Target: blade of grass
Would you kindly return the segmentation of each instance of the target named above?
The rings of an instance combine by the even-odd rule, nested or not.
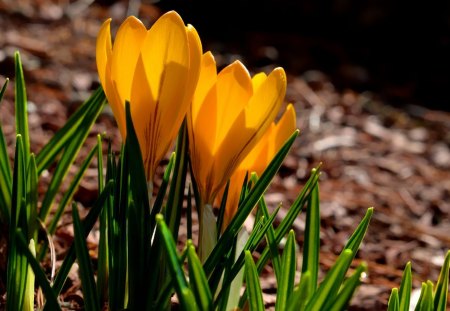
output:
[[[287,307],[286,311],[302,311],[304,310],[309,297],[311,296],[310,290],[312,288],[309,283],[311,278],[310,277],[310,272],[308,271],[302,274],[300,283],[294,290],[292,296],[288,300]]]
[[[322,282],[311,298],[306,307],[306,311],[321,310],[325,310],[329,308],[337,295],[340,287],[347,271],[353,259],[353,252],[349,249],[345,249],[340,255],[333,266],[327,274]]]
[[[1,122],[0,123],[0,221],[3,221],[5,223],[9,223],[11,200],[12,174],[9,159],[6,142]],[[0,104],[3,97],[10,79],[7,78],[0,92]]]
[[[447,310],[447,304],[449,276],[450,255],[450,251],[448,251],[445,257],[444,263],[441,269],[439,277],[437,282],[436,289],[434,296],[434,310],[438,311],[442,311]]]
[[[85,236],[89,233],[84,231],[83,226],[80,220],[77,205],[74,201],[72,205],[72,213],[73,219],[76,255],[79,267],[79,273],[81,282],[81,286],[83,294],[83,298],[86,310],[100,311],[100,303],[97,294],[96,284],[94,278],[94,272],[86,243]]]
[[[345,281],[334,302],[331,307],[330,311],[346,310],[350,301],[354,294],[357,288],[361,283],[361,279],[363,274],[367,270],[367,266],[364,262],[357,267],[357,268],[353,275]]]
[[[411,266],[411,262],[408,262],[405,267],[402,277],[401,283],[399,291],[399,310],[402,311],[409,311],[411,293],[412,289],[412,279]]]
[[[306,218],[305,233],[303,251],[302,277],[308,270],[310,279],[309,284],[312,287],[307,291],[311,294],[315,292],[317,288],[317,285],[319,266],[320,238],[320,223],[319,190],[318,184],[316,184],[312,191],[311,196],[308,202],[308,207],[306,211]],[[308,300],[311,297],[307,297]]]
[[[398,288],[393,288],[390,295],[388,303],[388,311],[399,311],[400,309],[399,299],[399,295]]]
[[[48,306],[49,310],[54,310],[56,311],[61,309],[57,300],[57,296],[51,287],[49,282],[46,276],[39,263],[31,252],[28,246],[23,233],[19,228],[16,232],[16,238],[17,244],[20,249],[26,257],[30,265],[33,270],[37,284],[42,288],[44,295],[46,299],[46,306]]]
[[[278,285],[276,299],[275,310],[286,310],[288,300],[293,293],[294,285],[294,281],[296,269],[296,253],[295,238],[295,234],[293,230],[291,230],[288,235],[288,238],[283,252],[282,259],[282,273]]]
[[[29,133],[28,124],[27,101],[27,97],[26,93],[24,75],[20,55],[20,54],[17,50],[14,55],[15,65],[15,105],[16,113],[15,111],[16,121],[16,134],[20,134],[22,137],[24,152],[24,156],[27,164],[29,159],[30,153],[30,148]]]
[[[62,149],[72,140],[74,135],[82,135],[82,132],[89,133],[91,128],[97,117],[103,108],[105,101],[105,96],[101,87],[99,87],[91,96],[88,100],[84,102],[80,108],[76,110],[74,114],[66,121],[65,125],[54,134],[50,140],[39,152],[36,157],[36,161],[38,169],[38,175],[39,175],[52,164]]]
[[[113,181],[109,181],[106,185],[104,189],[97,200],[91,208],[88,214],[82,222],[85,234],[91,230],[96,222],[97,219],[107,199],[109,198],[110,192],[114,184]],[[55,281],[52,288],[55,293],[55,295],[59,295],[62,289],[68,274],[76,258],[75,253],[75,247],[73,243],[68,251],[64,260],[56,276]],[[43,309],[48,311],[52,309],[50,309]],[[86,239],[87,235],[85,235]]]
[[[70,167],[76,158],[81,148],[89,133],[90,129],[100,112],[100,109],[92,110],[86,116],[86,120],[92,121],[92,123],[88,123],[88,128],[81,128],[81,124],[78,129],[72,136],[70,142],[65,146],[64,151],[59,161],[47,191],[43,199],[39,215],[40,219],[45,223],[50,210],[50,208],[60,188],[62,183],[70,168]]]
[[[254,311],[264,311],[265,307],[262,295],[262,291],[257,270],[251,254],[248,250],[245,253],[245,276],[246,282],[247,294],[249,305],[249,310]]]
[[[189,279],[190,287],[195,297],[200,310],[212,310],[212,294],[211,294],[206,276],[204,273],[202,265],[196,253],[195,248],[191,240],[188,244],[187,257],[188,261]]]
[[[169,270],[171,274],[174,286],[182,309],[187,310],[197,310],[198,305],[196,305],[194,296],[191,290],[188,286],[186,279],[184,275],[183,269],[179,262],[175,243],[172,234],[165,223],[161,214],[156,215],[157,227],[160,233],[167,256]]]

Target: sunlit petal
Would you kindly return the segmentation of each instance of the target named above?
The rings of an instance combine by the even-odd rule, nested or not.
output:
[[[105,81],[107,76],[106,71],[108,61],[111,57],[112,53],[112,48],[110,28],[111,19],[107,19],[102,25],[99,32],[96,43],[96,63],[100,81],[103,87],[105,87]]]
[[[130,95],[134,72],[140,51],[142,43],[146,35],[147,31],[144,25],[136,18],[130,15],[119,28],[114,43],[112,53],[111,73],[112,79],[115,83],[123,106],[126,100],[130,100]]]

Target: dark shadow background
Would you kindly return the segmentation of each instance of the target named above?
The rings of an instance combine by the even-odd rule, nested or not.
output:
[[[155,4],[163,11],[174,9],[178,11],[185,21],[194,25],[199,32],[206,49],[221,50],[242,55],[247,65],[254,68],[272,64],[284,66],[290,74],[301,75],[310,70],[319,70],[326,74],[338,89],[350,88],[359,91],[373,91],[389,104],[397,106],[419,105],[435,109],[450,110],[450,101],[448,93],[450,82],[450,1],[425,2],[376,0],[361,1],[357,0],[309,0],[301,1],[289,0],[233,1],[163,0]]]

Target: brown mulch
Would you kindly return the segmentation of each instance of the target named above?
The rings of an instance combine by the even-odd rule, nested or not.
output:
[[[320,185],[322,228],[321,264],[323,273],[329,269],[349,236],[362,218],[368,207],[373,206],[375,210],[368,232],[354,264],[364,261],[369,265],[367,275],[352,302],[351,310],[385,310],[391,287],[399,286],[402,271],[406,262],[411,261],[414,275],[414,288],[420,288],[420,282],[430,279],[435,283],[446,252],[450,247],[450,147],[450,113],[417,106],[401,109],[390,106],[379,99],[377,94],[349,89],[337,90],[326,74],[315,70],[305,72],[300,76],[291,74],[286,67],[289,82],[287,100],[295,104],[298,116],[298,128],[302,131],[267,195],[268,204],[273,207],[281,200],[286,209],[299,192],[309,175],[310,170],[321,163],[322,175]],[[108,7],[86,1],[49,1],[3,0],[0,5],[0,84],[7,77],[14,78],[14,51],[20,51],[24,67],[29,102],[29,117],[32,149],[37,152],[58,128],[63,126],[67,118],[98,85],[95,63],[95,40],[100,24],[108,17],[113,17],[115,27],[126,15],[127,1],[118,1]],[[14,110],[11,84],[0,108],[0,119],[12,157],[14,142]],[[81,159],[93,143],[98,133],[109,133],[118,149],[120,139],[110,111],[106,109],[94,127],[87,146],[82,150]],[[69,215],[63,219],[55,239],[60,262],[73,235]],[[89,207],[96,194],[96,185],[91,177],[84,181],[76,198],[83,206]],[[274,305],[276,286],[273,276],[268,269],[263,276],[262,282],[268,309]],[[79,297],[78,277],[74,271],[64,294],[68,300]],[[160,13],[156,7],[141,2],[140,14],[146,17],[146,24]],[[301,249],[304,229],[304,214],[293,224]],[[217,56],[225,62],[238,55],[221,54]],[[89,241],[94,255],[97,237],[93,234]],[[0,256],[5,252],[3,242],[0,246]],[[286,211],[282,209],[278,215],[281,220]],[[270,66],[251,70],[270,70]],[[95,176],[96,172],[93,167],[90,175]],[[5,292],[0,283],[0,295]]]

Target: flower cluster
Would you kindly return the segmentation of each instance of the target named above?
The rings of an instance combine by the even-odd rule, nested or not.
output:
[[[118,30],[113,45],[110,30],[110,20],[106,21],[101,28],[97,41],[97,64],[100,80],[124,140],[126,136],[125,103],[129,101],[132,118],[142,154],[148,182],[153,182],[156,167],[172,145],[183,120],[186,116],[189,142],[189,150],[194,177],[198,185],[202,206],[212,207],[226,184],[231,177],[230,193],[225,216],[225,223],[229,222],[236,210],[240,189],[245,173],[255,171],[260,174],[284,142],[295,129],[295,110],[290,104],[278,124],[274,123],[284,101],[286,90],[286,74],[282,68],[277,68],[268,74],[258,73],[252,77],[246,67],[238,60],[218,72],[212,52],[203,53],[200,39],[193,26],[185,24],[177,12],[171,11],[160,17],[149,30],[135,17],[128,17]]]

